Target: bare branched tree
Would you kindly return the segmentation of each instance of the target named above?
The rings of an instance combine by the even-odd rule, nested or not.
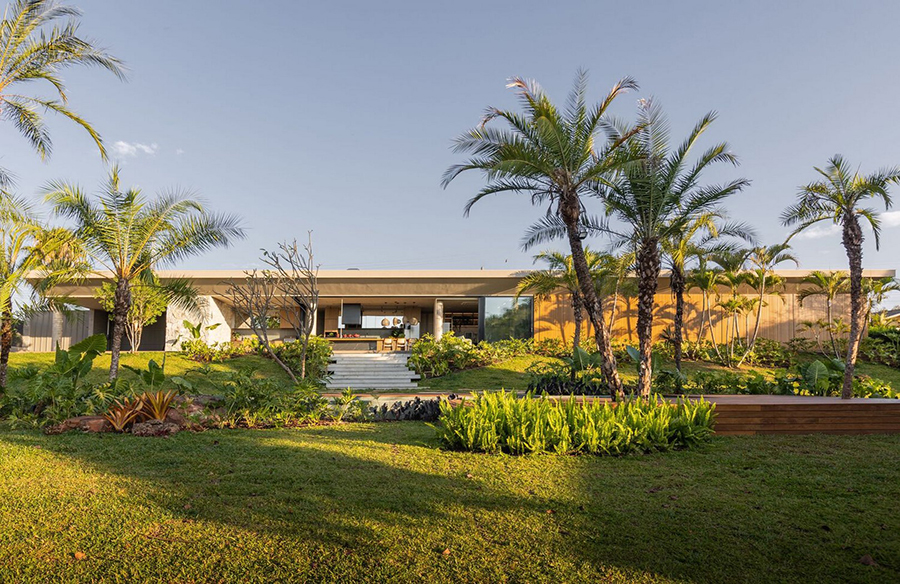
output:
[[[296,241],[279,243],[276,251],[263,250],[261,260],[269,268],[245,272],[244,281],[230,282],[229,291],[233,305],[239,316],[247,319],[250,328],[269,354],[290,376],[295,383],[299,380],[294,372],[272,349],[269,331],[272,324],[271,318],[276,317],[290,326],[300,344],[299,379],[306,378],[306,360],[310,338],[314,331],[319,296],[318,283],[319,266],[315,262],[311,235],[309,231],[307,244],[300,246]]]

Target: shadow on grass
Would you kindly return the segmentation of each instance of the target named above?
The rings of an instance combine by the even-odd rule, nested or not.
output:
[[[900,451],[900,440],[889,437],[726,438],[694,451],[621,458],[533,456],[513,457],[437,451],[432,431],[420,423],[317,427],[296,431],[216,431],[158,440],[119,436],[0,434],[0,442],[34,446],[128,480],[122,487],[179,519],[208,522],[299,545],[293,553],[308,554],[306,579],[380,579],[452,581],[540,580],[593,581],[603,578],[654,581],[671,579],[704,582],[838,581],[893,581],[900,573],[900,515],[895,510],[900,491],[900,469],[880,464]],[[857,558],[871,553],[882,567],[862,566]]]

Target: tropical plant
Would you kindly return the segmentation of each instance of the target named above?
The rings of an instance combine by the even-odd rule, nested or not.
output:
[[[138,396],[133,398],[128,398],[116,399],[103,416],[112,426],[115,431],[122,432],[131,424],[141,417],[144,405],[143,400]]]
[[[748,274],[747,281],[758,295],[755,300],[756,314],[755,325],[751,335],[748,330],[749,339],[745,351],[737,365],[740,366],[752,352],[757,341],[760,327],[762,311],[765,304],[765,294],[776,292],[783,284],[783,279],[774,272],[777,265],[790,261],[798,266],[798,261],[795,256],[788,251],[790,246],[786,243],[767,246],[757,246],[750,250],[748,260],[752,267]]]
[[[77,65],[98,66],[111,72],[120,78],[124,78],[122,63],[97,46],[95,42],[78,35],[80,11],[55,0],[19,0],[7,7],[0,23],[0,112],[29,142],[43,160],[51,154],[52,142],[41,113],[51,111],[71,120],[87,131],[105,159],[106,152],[99,134],[89,123],[68,107],[68,97],[65,85],[60,75],[62,70]],[[57,95],[58,100],[28,93],[25,89],[26,85],[34,86],[36,81],[46,81]],[[8,187],[13,180],[10,173],[0,167],[0,189]]]
[[[148,200],[138,188],[122,190],[118,168],[114,167],[96,200],[91,200],[79,186],[62,182],[52,183],[47,188],[47,200],[53,204],[56,215],[73,220],[75,236],[82,242],[85,252],[96,267],[107,270],[115,287],[109,379],[115,379],[118,374],[121,341],[132,300],[131,289],[136,282],[151,284],[155,281],[154,269],[206,251],[215,247],[226,247],[235,239],[243,237],[244,233],[236,217],[228,215],[214,215],[207,212],[199,201],[179,192],[164,193],[154,200]],[[184,295],[175,292],[188,286],[187,281],[179,280],[161,285],[171,290],[175,303],[183,303]]]
[[[464,171],[477,170],[484,174],[488,183],[465,205],[466,214],[483,198],[500,193],[514,193],[526,196],[536,205],[544,205],[547,209],[546,219],[556,227],[560,226],[568,242],[585,309],[593,326],[597,347],[604,357],[603,374],[614,396],[625,396],[603,320],[602,302],[596,292],[584,249],[583,240],[587,235],[583,198],[595,195],[595,183],[603,180],[624,161],[616,153],[626,136],[600,137],[602,131],[610,126],[606,111],[617,97],[638,86],[630,77],[617,82],[601,102],[593,106],[587,105],[587,75],[580,71],[564,111],[557,108],[536,82],[515,78],[507,85],[517,92],[524,114],[490,107],[481,124],[456,139],[454,151],[473,154],[467,162],[449,167],[443,178],[444,188]],[[497,119],[506,122],[508,129],[500,129],[490,124]],[[526,246],[541,243],[541,238],[526,241]],[[557,228],[553,235],[561,235]]]
[[[579,347],[582,335],[582,329],[584,302],[571,256],[558,252],[545,251],[534,256],[534,262],[543,261],[547,267],[543,270],[532,271],[522,278],[517,285],[516,298],[528,292],[539,298],[546,298],[561,289],[566,290],[569,294],[574,316],[574,328],[573,347]],[[599,289],[608,273],[606,266],[608,256],[594,252],[585,246],[584,253],[595,287]]]
[[[715,241],[723,237],[738,237],[751,242],[754,236],[752,228],[744,224],[724,222],[725,216],[721,210],[698,214],[680,230],[669,231],[668,236],[661,240],[660,244],[662,252],[670,272],[670,285],[675,301],[672,342],[674,350],[674,362],[677,371],[681,372],[682,348],[684,333],[684,311],[685,303],[684,296],[687,290],[687,283],[686,265],[691,259],[706,255],[715,249],[724,249],[720,242],[717,247],[712,247]]]
[[[51,233],[38,219],[32,206],[22,198],[7,193],[0,188],[0,388],[6,387],[8,362],[14,336],[14,321],[18,314],[40,306],[61,307],[41,295],[49,287],[76,274],[75,265],[64,265],[60,262],[50,260],[50,255],[62,246],[66,237],[60,232]],[[26,277],[34,277],[36,273],[41,275],[39,285],[32,288],[31,306],[22,306],[21,301],[29,296],[26,292]]]
[[[594,400],[589,402],[573,399],[554,400],[546,397],[534,398],[530,394],[519,399],[514,392],[478,393],[464,404],[455,406],[446,400],[440,401],[441,415],[435,429],[443,445],[452,449],[517,454],[536,453],[614,455],[649,452],[694,446],[711,438],[715,417],[715,405],[704,400],[683,400],[673,404],[655,400],[630,400],[617,404]]]
[[[743,179],[736,179],[721,185],[699,185],[700,178],[704,171],[720,161],[737,165],[737,160],[726,143],[717,144],[706,151],[691,165],[687,159],[698,140],[715,119],[715,114],[709,113],[700,120],[684,142],[677,149],[670,149],[668,123],[659,106],[651,100],[640,100],[637,131],[633,133],[622,127],[620,134],[629,134],[620,158],[629,161],[622,166],[617,179],[607,184],[596,183],[605,201],[607,217],[613,218],[623,225],[620,229],[604,221],[598,228],[613,235],[624,245],[635,250],[639,297],[637,330],[641,360],[637,392],[644,397],[650,395],[652,370],[651,362],[653,309],[661,265],[661,244],[675,233],[682,232],[705,216],[719,212],[719,205],[730,196],[741,191],[749,182]]]
[[[146,284],[138,282],[131,289],[131,305],[126,316],[125,327],[125,334],[130,344],[130,352],[136,353],[140,346],[144,327],[154,324],[159,316],[165,311],[168,305],[170,295],[158,283]],[[94,295],[104,310],[111,313],[115,308],[115,286],[109,282],[105,282],[97,290]]]
[[[879,306],[883,303],[889,293],[900,291],[900,281],[892,277],[883,277],[881,278],[864,278],[862,284],[862,290],[865,297],[865,322],[869,322],[872,316],[872,311],[874,307]]]
[[[704,322],[708,327],[712,346],[719,360],[723,360],[716,340],[715,329],[712,320],[712,295],[718,296],[721,270],[709,267],[709,263],[705,255],[699,255],[697,267],[690,271],[687,278],[686,286],[689,291],[696,288],[701,291],[701,322],[698,328],[697,342],[702,342],[704,338]]]
[[[792,236],[826,220],[842,228],[842,240],[849,262],[851,309],[849,335],[842,391],[842,399],[852,398],[854,373],[865,311],[862,283],[863,234],[861,220],[866,222],[873,230],[876,249],[880,248],[880,225],[879,212],[876,208],[863,206],[873,199],[879,199],[886,209],[891,206],[890,185],[900,182],[900,167],[885,168],[868,175],[861,174],[838,154],[830,159],[824,169],[815,168],[822,178],[801,188],[797,202],[786,209],[780,217],[784,225],[795,226]]]
[[[815,296],[825,296],[826,316],[823,328],[828,332],[833,352],[836,358],[840,358],[838,347],[836,331],[834,326],[835,318],[833,314],[833,304],[838,295],[846,293],[849,287],[849,281],[846,273],[834,271],[826,272],[816,270],[804,277],[802,282],[813,287],[801,289],[798,293],[798,302],[802,305],[807,298]]]
[[[143,405],[141,410],[141,414],[144,418],[152,420],[165,420],[173,400],[176,395],[175,391],[168,391],[158,390],[156,391],[145,392],[142,396]]]

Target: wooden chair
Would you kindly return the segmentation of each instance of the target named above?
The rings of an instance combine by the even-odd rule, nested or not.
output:
[[[383,351],[388,352],[393,351],[394,349],[394,339],[392,338],[384,338],[383,341]]]
[[[407,351],[409,347],[409,343],[408,339],[404,338],[399,338],[401,339],[397,339],[397,350],[400,351]]]

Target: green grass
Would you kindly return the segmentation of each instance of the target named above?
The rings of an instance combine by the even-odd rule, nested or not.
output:
[[[216,375],[242,367],[251,367],[256,371],[256,375],[262,377],[273,377],[288,381],[287,375],[274,361],[255,355],[249,355],[209,365],[213,373],[208,376],[190,372],[202,366],[202,364],[185,358],[181,353],[165,353],[165,371],[167,376],[187,376],[195,385],[199,393],[219,393],[215,380]],[[54,353],[31,353],[24,352],[10,354],[10,368],[22,367],[30,364],[45,367],[53,363]],[[162,365],[164,353],[160,352],[142,352],[137,354],[121,353],[120,363],[144,369],[152,358]],[[98,357],[94,362],[94,368],[87,377],[87,381],[93,383],[107,381],[111,355],[107,353]],[[122,367],[119,372],[124,379],[137,379],[137,375]],[[12,387],[22,381],[14,379],[9,382]]]
[[[29,432],[0,432],[0,582],[218,582],[355,581],[502,582],[900,582],[900,436],[722,437],[696,450],[620,458],[484,455],[437,450],[432,429],[416,422],[264,431],[237,430],[179,434],[170,439],[141,439],[126,435],[45,435]],[[870,554],[880,566],[864,566],[858,559]]]
[[[503,389],[519,391],[526,390],[530,379],[526,369],[534,363],[552,360],[549,358],[528,355],[518,357],[493,365],[456,372],[440,377],[423,380],[418,385],[437,391],[448,391],[494,389]]]
[[[492,390],[501,389],[523,391],[528,388],[530,378],[526,370],[535,362],[552,360],[545,357],[526,355],[486,367],[455,372],[438,378],[427,379],[419,383],[421,387],[437,391],[482,390]],[[860,361],[857,365],[856,372],[889,382],[896,388],[900,388],[900,370],[885,365]],[[737,371],[715,363],[700,361],[683,361],[683,371],[688,374],[703,371]],[[636,382],[637,374],[634,364],[630,361],[619,361],[619,373],[626,383]],[[775,372],[772,368],[745,366],[738,370],[744,372],[754,371],[770,376]],[[808,362],[821,357],[809,354],[803,354],[800,361]],[[674,368],[674,364],[669,361],[663,361],[663,368]]]

